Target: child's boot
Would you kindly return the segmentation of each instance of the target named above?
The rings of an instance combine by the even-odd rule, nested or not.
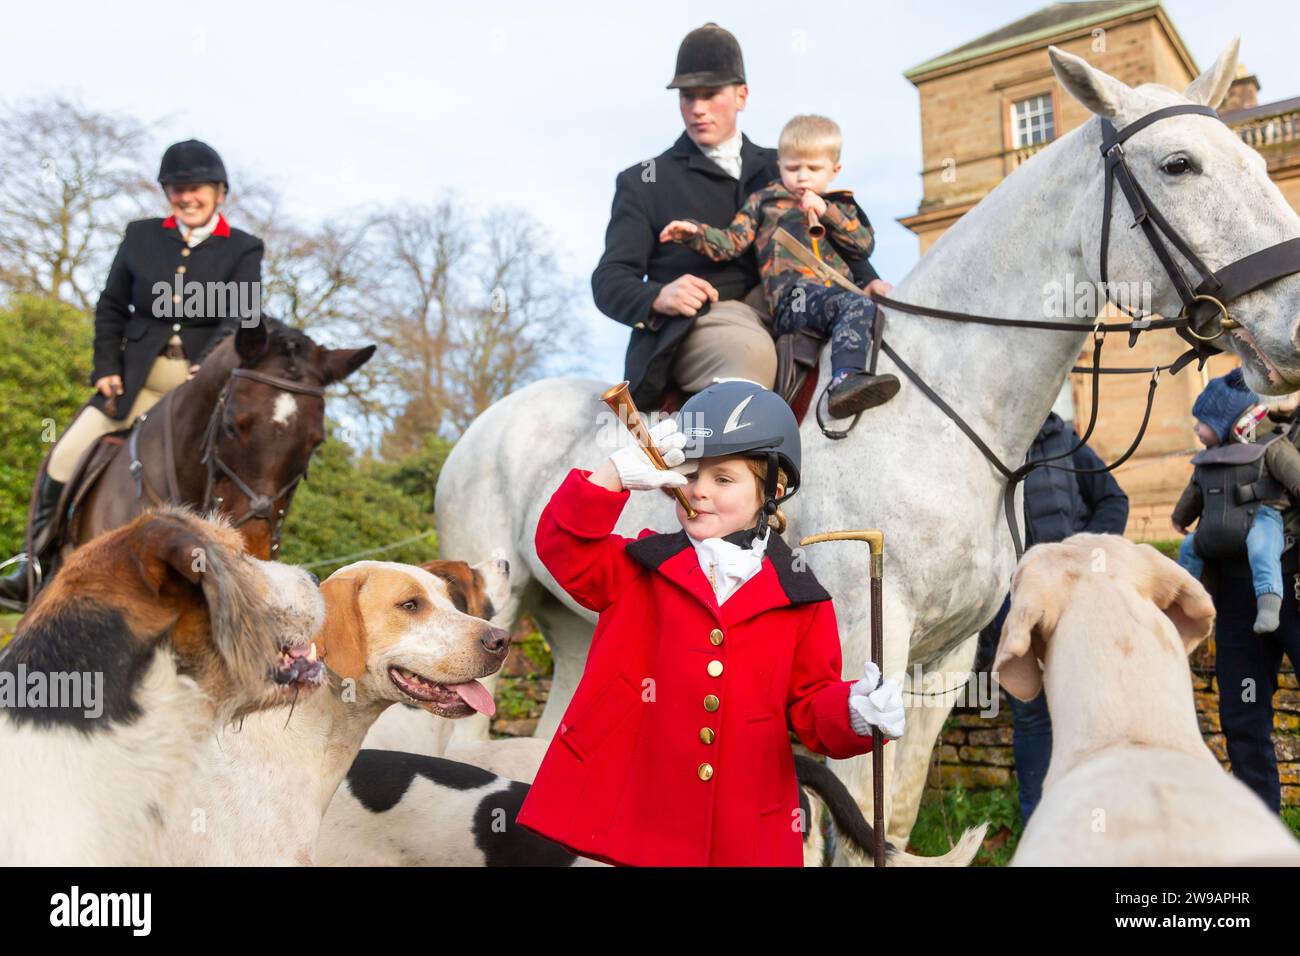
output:
[[[842,369],[832,378],[828,391],[828,410],[831,418],[844,418],[852,416],[866,409],[883,404],[888,401],[899,391],[900,383],[896,376],[890,373],[873,375],[862,369]]]
[[[1257,615],[1253,627],[1254,633],[1269,633],[1275,631],[1279,625],[1279,618],[1282,595],[1267,592],[1257,595]]]

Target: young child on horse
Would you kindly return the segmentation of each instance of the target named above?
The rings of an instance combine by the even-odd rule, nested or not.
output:
[[[778,141],[778,162],[781,178],[750,195],[726,229],[688,219],[672,221],[661,230],[660,241],[681,243],[717,262],[738,257],[753,245],[758,259],[765,297],[777,335],[807,327],[831,339],[832,376],[828,391],[828,414],[841,419],[886,402],[898,392],[900,381],[892,374],[873,375],[866,371],[875,307],[869,299],[817,277],[813,269],[802,263],[773,239],[780,226],[806,246],[825,264],[852,282],[852,272],[838,250],[847,250],[865,258],[875,245],[872,230],[859,221],[850,192],[827,192],[828,185],[839,172],[842,135],[838,125],[826,117],[802,115],[788,121]],[[825,231],[825,242],[811,236],[809,214],[814,214]]]
[[[1283,512],[1292,506],[1288,493],[1300,501],[1300,451],[1280,432],[1256,442],[1255,427],[1269,418],[1257,395],[1246,386],[1240,367],[1211,381],[1193,404],[1196,434],[1207,450],[1191,459],[1196,469],[1176,504],[1171,520],[1175,529],[1186,536],[1180,546],[1179,563],[1199,579],[1203,571],[1205,558],[1230,560],[1244,546],[1256,595],[1257,609],[1253,630],[1260,634],[1277,630],[1282,599],[1281,556],[1285,546]],[[1200,518],[1196,531],[1188,533],[1186,526]]]
[[[670,470],[658,470],[635,443],[619,448],[594,472],[572,468],[541,514],[536,534],[537,556],[574,601],[600,614],[583,675],[517,817],[518,824],[583,856],[622,865],[802,865],[802,814],[788,731],[813,751],[841,760],[871,751],[873,725],[893,739],[905,729],[900,686],[868,662],[861,681],[842,680],[840,637],[831,597],[780,536],[786,524],[778,507],[801,483],[799,430],[789,406],[776,393],[739,379],[718,382],[691,397],[675,418],[664,419],[649,432]],[[677,505],[677,533],[642,532],[635,540],[611,533],[632,490],[682,489],[696,516]]]

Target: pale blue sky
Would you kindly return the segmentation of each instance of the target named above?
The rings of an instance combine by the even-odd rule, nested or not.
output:
[[[449,190],[475,209],[505,203],[529,209],[551,231],[559,261],[582,293],[573,310],[590,333],[577,369],[612,382],[620,378],[628,331],[594,310],[587,280],[600,254],[616,171],[666,149],[681,131],[675,93],[665,90],[681,36],[709,19],[735,32],[744,48],[751,98],[740,125],[752,139],[770,146],[784,121],[800,111],[835,117],[846,133],[841,186],[855,190],[878,230],[876,268],[894,281],[917,260],[917,240],[894,220],[915,210],[921,194],[918,96],[902,71],[1046,5],[1042,0],[820,3],[816,5],[762,2],[536,3],[483,0],[473,3],[223,1],[203,8],[160,2],[5,2],[0,47],[0,90],[6,98],[65,94],[96,108],[129,112],[144,120],[159,120],[157,148],[192,135],[210,142],[223,153],[236,190],[245,171],[280,188],[287,214],[311,222],[360,204],[428,201]],[[1260,77],[1264,102],[1300,95],[1292,2],[1168,0],[1165,5],[1201,69],[1209,65],[1235,32],[1242,35],[1242,61]]]

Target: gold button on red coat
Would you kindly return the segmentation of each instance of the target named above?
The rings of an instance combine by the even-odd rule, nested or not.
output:
[[[720,705],[720,700],[716,695],[710,694],[705,697],[703,703],[706,710],[710,712],[717,711]]]
[[[723,670],[723,663],[719,660],[715,659],[709,661],[707,665],[707,671],[709,675],[716,678],[722,674]]]
[[[719,629],[714,628],[709,635],[711,643],[715,646],[721,645],[723,641],[723,632]]]
[[[702,727],[699,732],[699,739],[705,744],[711,744],[715,739],[716,735],[714,730],[709,727]]]
[[[706,763],[701,763],[697,769],[697,774],[702,781],[707,781],[711,779],[714,772],[711,764],[704,762]]]

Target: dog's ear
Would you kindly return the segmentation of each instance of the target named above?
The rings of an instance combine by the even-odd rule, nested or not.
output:
[[[447,596],[455,608],[462,613],[480,616],[481,608],[471,607],[472,592],[469,585],[472,580],[472,572],[468,564],[462,561],[432,560],[419,566],[443,582]]]
[[[1065,565],[1073,550],[1062,544],[1036,545],[1028,551],[1013,575],[1010,608],[1002,629],[993,667],[1000,684],[1011,695],[1022,701],[1033,700],[1042,690],[1042,671],[1039,660],[1045,656],[1046,642],[1055,628],[1060,615],[1059,596],[1066,586],[1063,574],[1075,574]]]
[[[165,514],[149,513],[139,521],[130,538],[136,565],[142,582],[152,596],[157,597],[170,576],[178,576],[192,584],[201,584],[207,563],[208,543],[181,519]]]
[[[1000,685],[1019,701],[1033,700],[1042,691],[1042,671],[1038,660],[1039,654],[1037,649],[1043,646],[1041,634],[1038,630],[1043,620],[1043,609],[1030,606],[1024,602],[1017,604],[1014,600],[1003,627],[992,668]]]
[[[1137,545],[1150,571],[1138,589],[1168,616],[1176,628],[1188,655],[1208,636],[1213,628],[1216,613],[1212,600],[1203,585],[1178,563],[1165,556],[1149,544]]]
[[[343,575],[336,573],[321,583],[320,588],[326,611],[324,624],[315,638],[318,651],[328,668],[340,677],[356,679],[365,672],[368,645],[363,617],[360,608],[360,592],[368,577],[364,571],[351,571]]]

